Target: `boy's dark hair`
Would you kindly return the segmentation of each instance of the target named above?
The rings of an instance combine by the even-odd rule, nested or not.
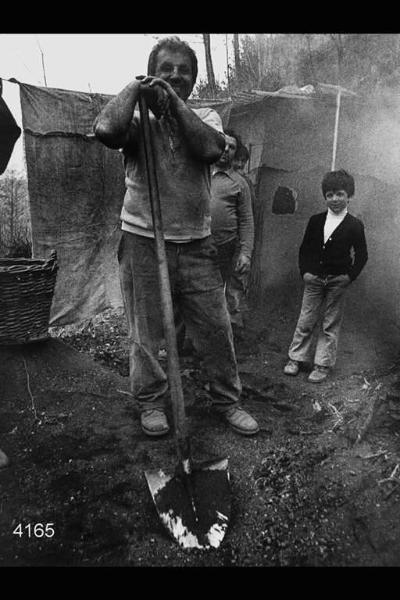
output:
[[[193,86],[197,78],[198,70],[198,63],[196,55],[193,49],[189,45],[188,43],[182,40],[177,36],[173,36],[160,39],[154,47],[153,47],[149,56],[147,72],[148,75],[155,75],[156,63],[158,54],[162,49],[166,48],[174,52],[178,51],[185,53],[189,56],[191,63]]]
[[[234,158],[246,162],[249,160],[250,156],[249,152],[247,148],[244,144],[243,145],[242,143],[238,145]]]
[[[234,130],[230,128],[226,128],[225,130],[224,128],[224,134],[234,138],[236,140],[237,144],[237,148],[239,148],[242,144],[242,142],[240,136]]]
[[[243,142],[239,134],[237,134],[234,130],[230,128],[226,128],[224,131],[225,135],[227,135],[236,139],[237,145],[237,147],[234,158],[239,158],[239,159],[243,158],[246,162],[249,160],[249,152]]]
[[[327,192],[330,191],[345,190],[349,198],[353,196],[355,191],[355,185],[353,176],[343,169],[336,171],[332,171],[325,174],[322,181],[322,191],[325,198]]]

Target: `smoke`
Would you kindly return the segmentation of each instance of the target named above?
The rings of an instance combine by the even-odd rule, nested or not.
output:
[[[400,94],[385,92],[384,94],[372,98],[360,105],[362,109],[357,118],[358,123],[357,132],[359,166],[364,174],[373,176],[385,182],[395,185],[400,185]]]

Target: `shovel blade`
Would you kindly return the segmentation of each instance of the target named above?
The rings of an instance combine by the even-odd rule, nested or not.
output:
[[[198,548],[203,549],[218,548],[224,537],[229,523],[231,504],[228,464],[228,460],[224,458],[217,461],[212,461],[196,465],[188,476],[178,472],[170,475],[161,470],[144,472],[155,505],[161,521],[172,536],[184,548]],[[188,494],[188,487],[183,480],[185,476],[190,478],[190,487],[192,494]]]

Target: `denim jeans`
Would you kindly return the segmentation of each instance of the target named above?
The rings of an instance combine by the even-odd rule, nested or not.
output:
[[[314,365],[329,367],[335,366],[339,334],[343,316],[345,292],[350,282],[346,275],[329,275],[324,278],[308,273],[304,275],[305,285],[300,314],[289,350],[289,358],[301,362],[311,361],[311,348],[317,322],[322,313],[322,322],[318,335],[314,359]]]
[[[241,387],[235,355],[231,325],[224,295],[223,284],[217,261],[217,252],[211,237],[185,243],[166,242],[166,249],[172,297],[175,312],[181,316],[189,336],[202,360],[210,385],[210,391],[214,404],[222,407],[230,406],[239,402]],[[130,377],[131,389],[142,410],[154,407],[162,407],[168,387],[167,376],[158,360],[158,352],[164,338],[158,276],[158,266],[154,239],[123,232],[118,252],[121,288],[129,327],[130,347]]]

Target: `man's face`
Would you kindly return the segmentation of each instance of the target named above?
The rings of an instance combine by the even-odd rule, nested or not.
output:
[[[157,56],[155,72],[155,77],[161,78],[169,83],[176,93],[183,101],[187,100],[191,93],[194,86],[192,68],[190,58],[185,52],[177,51],[172,51],[166,48],[162,48]]]
[[[222,167],[229,168],[232,164],[233,158],[236,152],[237,147],[237,143],[236,139],[230,136],[225,135],[225,147],[224,151],[221,156],[217,162],[217,166]]]
[[[331,209],[333,213],[338,214],[342,212],[348,205],[349,201],[348,195],[346,191],[342,189],[338,190],[330,190],[326,192],[325,197],[327,207]]]

